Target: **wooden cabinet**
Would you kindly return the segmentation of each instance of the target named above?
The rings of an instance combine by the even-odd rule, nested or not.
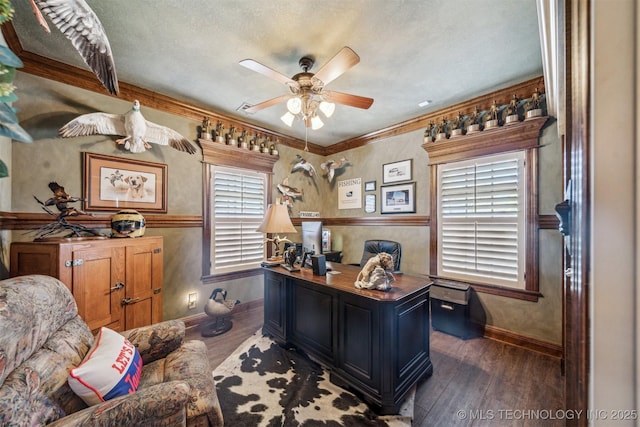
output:
[[[79,313],[93,331],[103,326],[119,331],[160,322],[162,318],[163,246],[162,237],[150,237],[111,239],[94,239],[63,241],[25,242],[15,242],[11,245],[10,268],[10,275],[43,274],[55,277],[65,283],[76,299]]]
[[[336,384],[356,390],[383,414],[396,414],[406,395],[420,379],[430,376],[433,370],[429,352],[430,338],[429,294],[430,282],[425,278],[405,274],[397,276],[391,291],[385,292],[355,288],[353,282],[361,268],[333,263],[333,273],[318,277],[306,268],[293,273],[278,267],[265,270],[265,317],[263,331],[279,341],[295,345],[321,363],[330,371],[330,380]]]

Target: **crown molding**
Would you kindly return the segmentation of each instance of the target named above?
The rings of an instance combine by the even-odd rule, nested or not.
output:
[[[328,147],[308,143],[309,152],[323,156],[332,155],[369,144],[383,139],[425,128],[432,122],[437,122],[443,117],[452,117],[460,112],[464,115],[468,114],[476,107],[482,110],[488,108],[494,100],[499,104],[508,104],[513,94],[517,94],[521,98],[529,96],[537,87],[540,92],[544,92],[544,78],[540,76],[516,85],[494,91],[481,96],[410,119],[366,134],[338,142]],[[305,147],[305,141],[243,121],[237,117],[226,115],[193,105],[159,93],[123,82],[119,82],[120,94],[117,98],[133,100],[137,99],[145,106],[200,122],[204,117],[208,117],[212,122],[221,121],[226,124],[267,136],[278,144],[301,150]],[[112,97],[90,71],[56,61],[28,51],[24,50],[12,23],[7,22],[1,26],[2,33],[8,46],[23,61],[24,66],[20,71]]]

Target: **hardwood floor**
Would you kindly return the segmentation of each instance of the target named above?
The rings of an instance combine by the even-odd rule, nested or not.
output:
[[[488,339],[478,338],[463,340],[432,330],[430,352],[434,370],[433,376],[419,383],[416,394],[413,427],[440,426],[565,426],[564,399],[564,377],[560,375],[560,361],[545,355]],[[228,333],[215,337],[202,337],[198,326],[188,328],[186,338],[203,340],[207,345],[212,369],[216,367],[246,339],[262,326],[263,318],[262,306],[232,314],[233,327]]]

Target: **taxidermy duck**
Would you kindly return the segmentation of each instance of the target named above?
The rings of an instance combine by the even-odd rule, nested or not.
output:
[[[226,300],[227,292],[225,289],[219,288],[215,288],[209,298],[209,299],[205,305],[204,310],[206,314],[212,317],[217,317],[221,316],[228,315],[235,306],[241,302],[238,300]]]
[[[303,191],[296,188],[288,185],[288,176],[280,184],[276,184],[278,189],[285,199],[290,199],[292,200],[303,196]]]
[[[170,128],[156,124],[145,119],[140,111],[140,102],[136,99],[130,111],[122,115],[100,112],[85,114],[78,117],[66,124],[58,132],[63,137],[73,137],[91,135],[120,135],[125,137],[116,140],[117,144],[124,145],[125,149],[133,153],[140,153],[151,147],[150,143],[169,145],[173,148],[191,154],[195,153],[195,147],[183,136]]]
[[[51,32],[42,14],[46,14],[54,24],[71,42],[82,58],[109,92],[114,95],[118,95],[119,91],[115,65],[110,45],[104,29],[100,21],[85,0],[30,0],[33,11],[40,24],[44,27],[45,31]]]
[[[306,160],[301,155],[297,154],[291,172],[295,172],[298,170],[302,170],[307,174],[312,177],[316,175],[316,171],[313,165]]]
[[[342,168],[346,166],[350,162],[346,158],[341,158],[339,161],[329,160],[321,164],[321,169],[326,171],[327,178],[330,183],[333,181],[335,175],[335,171]]]
[[[209,299],[205,305],[204,310],[207,315],[213,318],[213,322],[204,323],[201,332],[202,336],[212,336],[219,335],[231,329],[232,323],[229,319],[230,314],[235,305],[239,304],[240,300],[226,300],[227,292],[225,289],[219,288],[213,289],[213,291]]]

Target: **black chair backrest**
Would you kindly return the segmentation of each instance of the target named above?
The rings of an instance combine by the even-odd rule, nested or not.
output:
[[[401,245],[399,242],[384,240],[366,240],[364,244],[364,249],[362,259],[360,263],[360,267],[363,267],[369,259],[381,252],[385,252],[393,257],[394,265],[394,271],[399,272],[401,263]]]

